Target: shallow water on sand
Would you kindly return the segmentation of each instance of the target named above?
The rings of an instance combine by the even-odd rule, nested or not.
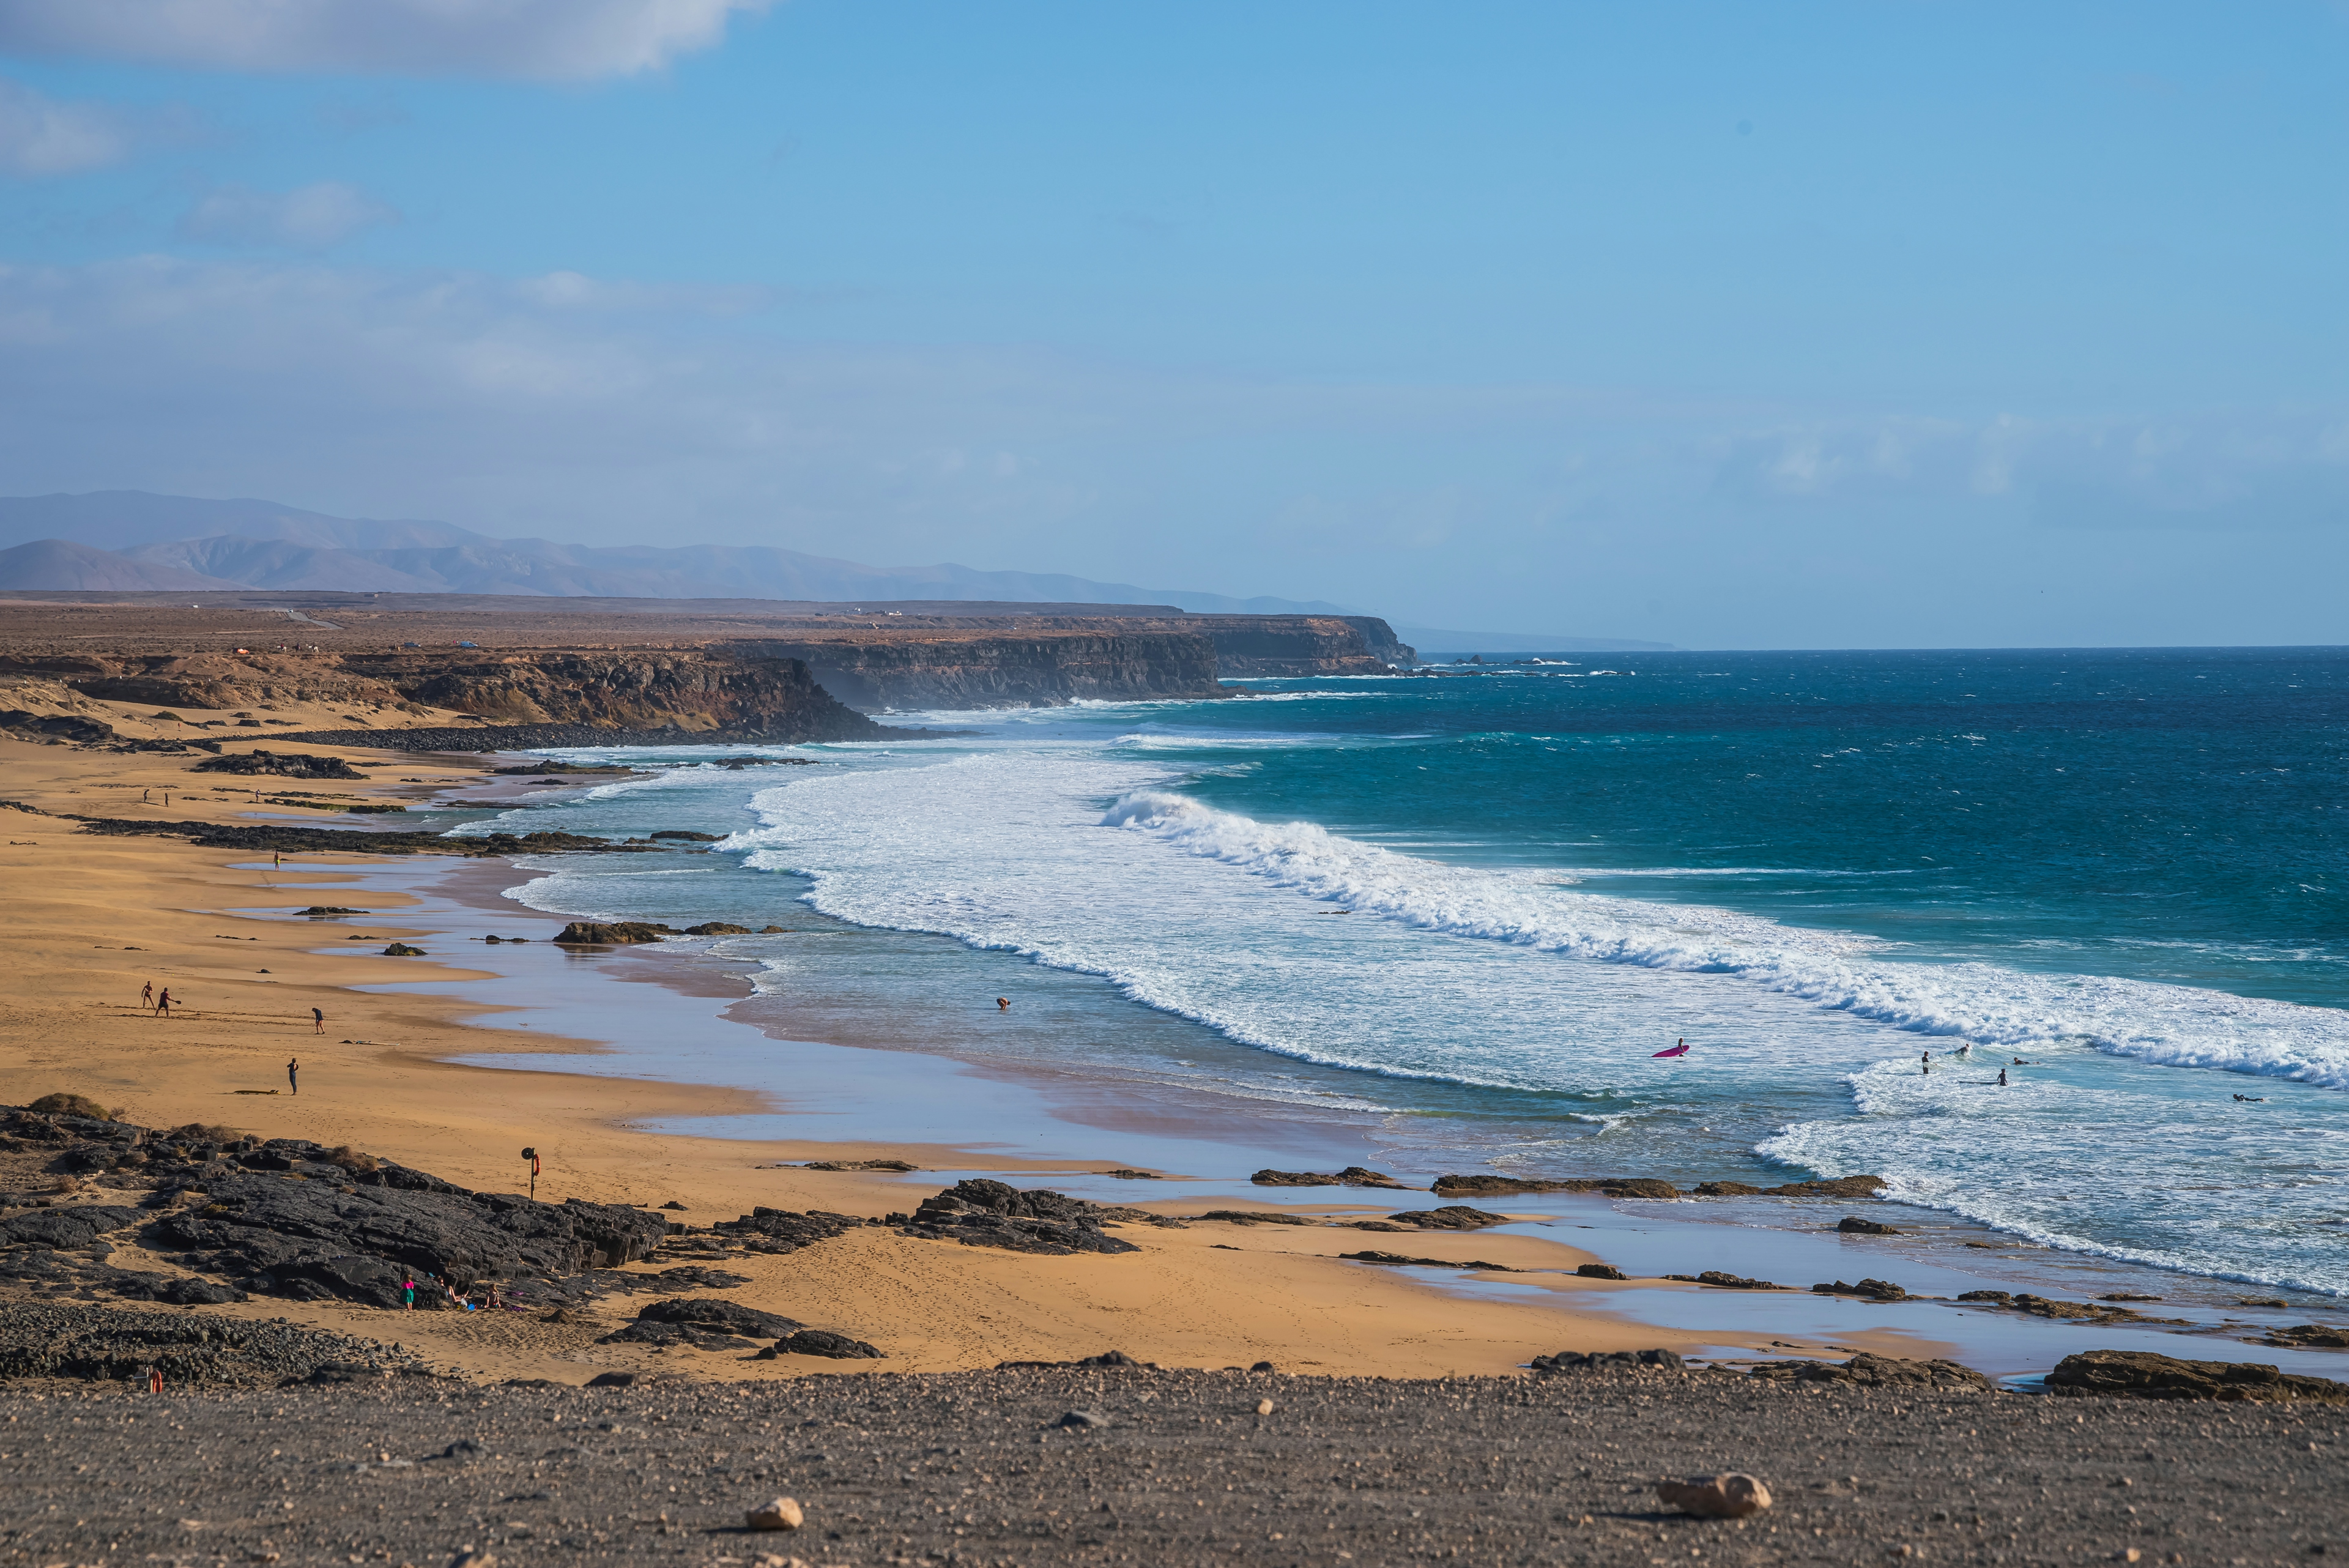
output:
[[[1539,666],[1457,679],[1267,683],[1256,701],[947,716],[978,732],[955,739],[800,750],[828,766],[722,770],[683,749],[626,754],[657,775],[538,800],[498,823],[618,833],[678,826],[730,836],[709,855],[551,860],[518,900],[550,911],[799,927],[791,936],[720,938],[712,950],[755,965],[759,1001],[804,1035],[944,1050],[990,1068],[1085,1082],[1103,1118],[1179,1104],[1257,1123],[1344,1126],[1397,1168],[1781,1180],[1805,1174],[1878,1173],[1897,1198],[2068,1249],[2259,1284],[2349,1293],[2349,829],[2339,806],[2349,660],[2335,651],[2183,655],[1643,656],[1636,671]]]

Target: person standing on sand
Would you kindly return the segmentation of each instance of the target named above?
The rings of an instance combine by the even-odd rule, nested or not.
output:
[[[142,985],[141,999],[142,1009],[151,1011],[153,1006],[154,986],[150,980]]]
[[[171,1004],[171,997],[169,990],[166,986],[160,993],[156,1000],[155,1010],[158,1016],[169,1017]]]
[[[315,1006],[312,1010],[314,1020],[314,1033],[323,1035],[323,1011]]]
[[[411,1270],[404,1280],[405,1302],[403,1311],[414,1311],[417,1284]]]
[[[286,1069],[290,1091],[298,1096],[298,1059],[289,1059]]]

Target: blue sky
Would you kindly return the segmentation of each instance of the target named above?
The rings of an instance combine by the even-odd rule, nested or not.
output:
[[[1641,637],[1709,646],[2349,641],[2349,5],[1191,4],[1180,6],[809,0],[295,0],[268,13],[220,0],[0,0],[0,493],[128,487],[231,496],[596,543],[761,542],[892,565],[944,560],[1223,592],[1334,598],[1415,624]]]

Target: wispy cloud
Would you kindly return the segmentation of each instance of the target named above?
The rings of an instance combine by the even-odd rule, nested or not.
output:
[[[718,44],[733,15],[764,12],[775,0],[0,0],[0,51],[68,55],[189,67],[264,72],[319,71],[384,75],[460,75],[577,79],[625,75],[659,67],[678,56]]]
[[[0,79],[0,171],[21,178],[42,178],[82,172],[119,162],[130,155],[140,137],[135,119],[111,106],[98,103],[59,101],[17,83]]]
[[[198,198],[179,221],[178,231],[183,238],[201,243],[248,248],[283,248],[311,252],[328,250],[367,230],[399,222],[399,212],[347,183],[327,180],[283,192],[262,192],[240,185],[219,185]]]

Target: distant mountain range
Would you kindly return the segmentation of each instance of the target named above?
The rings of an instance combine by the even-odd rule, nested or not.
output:
[[[1062,575],[978,570],[956,565],[889,569],[769,546],[591,547],[536,539],[498,539],[439,522],[341,518],[255,499],[213,500],[125,491],[0,499],[0,590],[189,591],[243,589],[678,598],[755,598],[834,602],[928,600],[1174,605],[1198,614],[1354,614],[1334,603],[1140,587]],[[1449,652],[1636,649],[1665,646],[1620,640],[1400,628],[1404,639]]]

